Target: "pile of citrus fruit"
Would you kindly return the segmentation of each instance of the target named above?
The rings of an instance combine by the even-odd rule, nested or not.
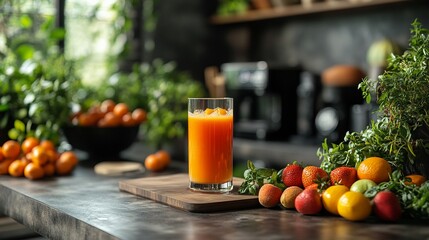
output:
[[[0,175],[8,175],[15,177],[25,177],[31,180],[35,180],[56,175],[66,175],[71,173],[78,162],[78,158],[73,151],[67,151],[60,153],[56,150],[55,146],[51,140],[44,140],[40,141],[39,139],[32,137],[28,137],[21,144],[14,140],[7,140],[0,148]]]
[[[364,193],[371,188],[388,181],[392,172],[392,168],[388,161],[382,158],[376,157],[370,157],[361,162],[357,168],[344,166],[332,170],[329,174],[318,166],[307,166],[303,167],[295,162],[286,166],[282,172],[282,181],[285,186],[284,190],[275,184],[267,183],[261,186],[258,195],[258,200],[262,206],[269,208],[280,206],[287,209],[294,209],[299,212],[306,215],[314,215],[322,213],[323,211],[333,215],[338,215],[350,221],[360,221],[364,220],[373,214],[382,220],[394,222],[400,219],[402,211],[399,199],[393,192],[386,190],[378,192],[372,200],[366,197]],[[423,184],[426,180],[424,176],[415,174],[411,175],[405,177],[405,183],[419,185]]]
[[[136,126],[146,121],[146,116],[147,114],[145,110],[141,108],[137,108],[133,110],[130,109],[126,103],[117,103],[110,99],[106,99],[99,104],[96,104],[88,109],[87,111],[80,111],[73,115],[71,121],[73,125],[84,126],[110,127],[125,126]]]

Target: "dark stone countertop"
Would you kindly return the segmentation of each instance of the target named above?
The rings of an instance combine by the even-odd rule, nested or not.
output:
[[[236,240],[261,239],[416,239],[429,239],[429,225],[428,221],[410,220],[404,220],[395,224],[380,223],[374,217],[362,222],[351,222],[339,217],[330,216],[325,214],[318,216],[306,216],[291,210],[257,208],[244,210],[212,213],[191,213],[174,208],[124,192],[119,191],[118,184],[119,180],[152,176],[156,174],[147,172],[118,177],[96,175],[93,171],[93,162],[87,160],[81,161],[71,176],[57,177],[36,181],[32,181],[22,178],[15,178],[8,176],[0,176],[0,213],[11,217],[43,236],[50,239],[208,239],[232,239]],[[180,172],[184,169],[184,162],[173,162],[172,166],[162,175]]]

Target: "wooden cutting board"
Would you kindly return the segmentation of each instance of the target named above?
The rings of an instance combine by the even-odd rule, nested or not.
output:
[[[258,197],[251,195],[239,195],[237,191],[240,185],[244,180],[240,178],[233,178],[234,188],[230,193],[206,193],[196,192],[188,189],[188,174],[174,174],[172,175],[158,176],[127,180],[123,180],[119,182],[119,189],[126,192],[153,200],[173,207],[192,212],[211,212],[233,210],[243,209],[248,208],[259,207]]]

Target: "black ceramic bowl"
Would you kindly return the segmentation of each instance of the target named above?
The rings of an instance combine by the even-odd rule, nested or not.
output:
[[[125,127],[121,126],[119,127],[99,127],[75,126],[69,125],[71,126],[64,126],[62,130],[67,141],[73,148],[87,152],[90,156],[105,157],[111,157],[118,156],[120,152],[128,148],[136,141],[139,130],[139,126]]]

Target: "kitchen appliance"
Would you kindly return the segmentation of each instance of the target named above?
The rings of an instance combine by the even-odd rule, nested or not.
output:
[[[270,65],[263,61],[259,62],[233,63],[226,63],[221,66],[221,70],[222,74],[225,78],[227,96],[234,98],[234,137],[268,140],[285,140],[297,132],[297,87],[300,81],[300,77],[301,69],[293,67],[283,67]]]
[[[319,137],[319,138],[324,139],[331,143],[338,143],[342,141],[347,131],[352,131],[352,106],[363,102],[363,98],[358,86],[359,83],[365,75],[363,71],[355,66],[341,65],[336,65],[325,70],[322,74],[322,93],[321,91],[322,106],[316,116],[315,122]]]

